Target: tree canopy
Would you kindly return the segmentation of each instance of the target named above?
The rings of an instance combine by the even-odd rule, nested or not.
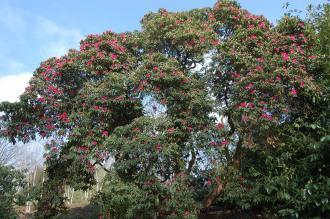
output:
[[[275,26],[262,16],[256,16],[243,9],[234,1],[220,0],[211,8],[196,9],[183,12],[169,12],[164,9],[145,15],[141,21],[141,31],[123,33],[105,32],[101,34],[89,35],[81,41],[79,50],[70,50],[67,55],[43,61],[35,72],[19,102],[14,103],[2,102],[0,108],[3,113],[2,135],[14,142],[19,141],[27,142],[40,136],[48,139],[46,160],[48,179],[39,202],[40,217],[53,217],[63,206],[63,186],[68,184],[80,189],[86,189],[95,183],[93,175],[96,165],[101,165],[111,157],[115,160],[104,182],[104,189],[95,197],[95,201],[104,207],[104,217],[119,218],[196,218],[201,209],[216,205],[231,209],[259,212],[265,216],[292,217],[329,216],[330,177],[329,172],[329,86],[328,50],[322,48],[322,42],[329,48],[329,38],[323,34],[330,31],[327,24],[321,18],[321,32],[313,25],[294,16],[284,16]]]

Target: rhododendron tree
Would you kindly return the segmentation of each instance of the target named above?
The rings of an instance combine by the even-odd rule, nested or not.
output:
[[[105,32],[99,35],[90,35],[80,42],[80,50],[70,50],[67,55],[42,62],[19,101],[15,103],[3,102],[0,107],[3,112],[1,134],[11,140],[27,142],[40,136],[48,139],[46,161],[48,177],[38,204],[38,217],[51,217],[64,209],[63,189],[66,184],[78,189],[87,189],[95,184],[94,173],[97,165],[101,166],[110,174],[105,178],[103,189],[93,200],[102,206],[104,217],[125,218],[196,218],[201,210],[214,205],[222,205],[226,208],[254,211],[269,216],[289,216],[302,214],[323,216],[329,213],[328,194],[329,174],[325,157],[320,155],[322,150],[326,151],[328,115],[329,99],[323,98],[327,92],[324,85],[320,83],[320,75],[325,74],[323,56],[319,49],[318,31],[297,17],[284,16],[275,26],[262,16],[253,15],[232,1],[220,0],[214,7],[174,13],[163,9],[143,16],[141,31],[123,33]],[[308,192],[314,185],[321,189],[315,197],[303,195],[300,191]],[[111,168],[106,168],[103,163],[111,158],[115,158]],[[307,162],[315,159],[314,167],[305,167]],[[305,200],[310,205],[300,204]],[[319,173],[311,173],[318,168]],[[310,173],[303,173],[306,168]]]

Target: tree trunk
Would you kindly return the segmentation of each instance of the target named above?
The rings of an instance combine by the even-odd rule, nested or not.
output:
[[[71,206],[73,202],[74,191],[76,190],[72,189],[71,193],[70,202]]]
[[[99,184],[98,173],[96,170],[95,174],[96,184],[96,191],[99,192]]]
[[[220,177],[216,177],[216,186],[204,199],[202,203],[204,208],[207,208],[211,206],[216,199],[221,193],[224,189],[224,185]]]
[[[87,200],[88,200],[89,194],[89,190],[88,190],[84,192],[84,199]]]
[[[26,205],[25,212],[28,213],[30,213],[31,209],[30,206],[30,202],[28,201],[27,200]],[[30,172],[27,177],[28,178],[27,182],[27,186],[29,190],[30,188]],[[27,196],[28,198],[30,194],[28,192]]]

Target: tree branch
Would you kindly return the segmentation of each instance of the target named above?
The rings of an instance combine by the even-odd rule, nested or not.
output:
[[[189,162],[188,168],[186,173],[187,173],[188,176],[191,172],[196,160],[196,154],[194,150],[192,150],[191,153],[192,156],[190,161]]]
[[[210,207],[215,200],[221,193],[224,189],[224,185],[220,177],[216,177],[216,187],[206,196],[202,202],[204,208],[206,208]]]
[[[96,162],[92,165],[94,166],[98,164],[103,170],[109,173],[111,172],[109,169],[105,168],[103,164],[98,161],[94,161]]]

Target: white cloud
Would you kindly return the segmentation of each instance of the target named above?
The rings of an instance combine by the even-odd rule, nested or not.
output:
[[[32,74],[30,73],[19,73],[21,74],[0,76],[0,102],[5,101],[14,102],[18,100],[19,95],[21,95],[24,91],[26,86],[27,87],[28,86],[28,82],[32,76]]]
[[[67,53],[70,48],[79,48],[79,43],[83,36],[82,35],[79,30],[72,28],[67,28],[63,27],[48,19],[43,17],[39,17],[37,22],[36,29],[36,35],[41,41],[42,46],[41,51],[43,54],[44,58],[54,57],[52,56],[58,57],[63,55]]]

